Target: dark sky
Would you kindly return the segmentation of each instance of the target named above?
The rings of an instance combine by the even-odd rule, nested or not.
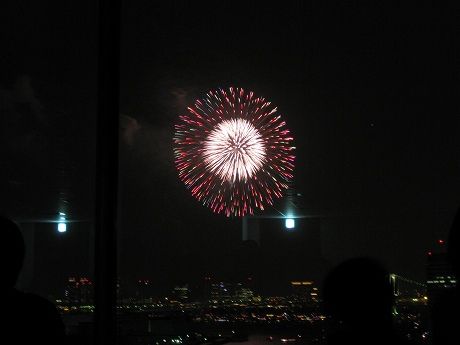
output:
[[[232,281],[253,273],[264,285],[281,286],[288,278],[318,278],[332,265],[347,257],[364,254],[379,257],[391,270],[415,279],[423,279],[425,254],[435,238],[445,235],[460,201],[460,123],[455,96],[459,95],[454,63],[456,59],[453,12],[450,8],[376,5],[349,1],[337,7],[318,7],[302,2],[279,5],[213,2],[208,5],[145,1],[124,1],[122,18],[120,110],[122,114],[120,180],[120,273],[128,281],[143,276],[151,278],[162,292],[175,283],[199,281],[205,274]],[[8,16],[1,21],[2,43],[0,86],[2,161],[2,207],[18,218],[49,217],[66,200],[66,210],[77,219],[91,219],[94,205],[94,180],[97,71],[97,7],[91,0],[76,3],[12,1],[1,11]],[[261,222],[265,240],[260,249],[241,242],[241,220],[216,216],[193,199],[177,177],[172,156],[173,125],[186,106],[210,89],[234,85],[253,91],[275,103],[295,136],[296,158],[295,185],[305,198],[305,208],[309,214],[322,215],[319,235],[305,220],[294,235],[285,233],[280,222]],[[88,270],[71,264],[53,267],[53,271]],[[81,240],[74,240],[82,256],[89,252]],[[64,249],[56,241],[54,253],[65,256]],[[49,270],[49,262],[41,266],[36,270]],[[47,244],[54,237],[46,235]]]

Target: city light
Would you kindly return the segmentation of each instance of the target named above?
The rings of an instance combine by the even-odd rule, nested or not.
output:
[[[295,220],[292,218],[289,218],[285,219],[285,226],[287,229],[291,229],[295,228]]]
[[[58,214],[59,215],[57,223],[58,223],[57,227],[57,231],[60,233],[63,233],[67,231],[66,218],[66,214],[67,213],[59,211]]]
[[[66,223],[58,223],[58,227],[57,228],[58,232],[62,233],[66,232],[67,228],[66,230]]]

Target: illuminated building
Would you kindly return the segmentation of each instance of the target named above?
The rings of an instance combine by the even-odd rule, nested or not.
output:
[[[188,302],[190,297],[190,290],[188,286],[188,284],[181,286],[175,286],[172,292],[173,298],[178,301],[184,303]]]
[[[136,296],[137,300],[141,303],[146,303],[151,296],[151,284],[149,279],[140,279],[137,281],[136,290]]]
[[[94,297],[94,293],[93,284],[91,280],[86,277],[79,277],[81,278],[73,277],[69,277],[65,288],[64,295],[64,302],[69,305],[76,306],[88,305],[93,304]]]
[[[210,294],[211,292],[209,303],[210,301],[210,304],[226,305],[231,303],[232,299],[232,291],[233,287],[232,284],[221,282],[217,283],[212,283],[211,288]]]
[[[209,299],[209,303],[215,305],[222,305],[245,304],[250,304],[255,301],[256,297],[252,289],[246,286],[242,283],[229,283],[219,282],[211,285],[211,287]]]
[[[240,282],[237,286],[234,296],[235,299],[237,303],[248,304],[252,303],[254,301],[254,297],[255,297],[254,293],[250,288],[244,287]]]
[[[457,283],[456,279],[451,266],[448,260],[444,240],[438,240],[436,247],[427,253],[427,263],[426,270],[427,282],[428,298],[431,300],[435,299],[446,290],[455,288]]]
[[[433,253],[430,255],[428,255],[427,264],[427,285],[428,293],[429,297],[435,297],[441,292],[446,289],[455,288],[456,284],[456,278],[449,263],[448,262],[446,253]]]
[[[293,300],[298,303],[305,304],[317,304],[319,301],[319,292],[317,287],[315,286],[313,281],[290,281]]]

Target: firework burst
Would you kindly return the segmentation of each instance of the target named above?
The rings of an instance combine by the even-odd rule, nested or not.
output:
[[[188,114],[180,116],[180,122],[175,126],[174,147],[175,162],[180,177],[194,197],[217,213],[223,213],[227,216],[243,216],[247,214],[253,214],[255,209],[263,210],[266,205],[272,205],[275,199],[281,197],[293,177],[294,161],[292,138],[276,108],[263,98],[255,96],[253,92],[245,92],[242,88],[231,88],[227,90],[223,89],[208,92],[204,98],[196,100],[194,105],[187,108]]]

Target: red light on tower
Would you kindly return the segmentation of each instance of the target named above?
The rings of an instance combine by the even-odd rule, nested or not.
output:
[[[429,250],[427,253],[428,256],[431,256],[432,254],[431,250],[430,252]]]
[[[443,245],[444,244],[444,240],[443,239],[439,239],[438,242],[438,244]]]

